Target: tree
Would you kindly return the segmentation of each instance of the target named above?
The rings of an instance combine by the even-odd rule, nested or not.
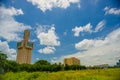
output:
[[[50,65],[50,63],[46,60],[40,60],[36,62],[35,65],[37,64],[42,65]]]
[[[30,72],[34,71],[32,69],[32,65],[30,64],[19,64],[19,66],[18,66],[20,69],[20,71],[25,71]]]
[[[70,66],[66,64],[64,67],[64,70],[70,70]]]
[[[44,60],[40,60],[36,62],[33,66],[34,71],[49,71],[50,69],[50,65],[51,65],[48,61]]]
[[[0,52],[0,60],[6,60],[7,59],[7,55],[5,54],[1,51]]]
[[[1,51],[0,52],[0,73],[2,73],[10,71],[16,72],[19,71],[19,66],[15,61],[7,60],[7,55],[5,54]]]
[[[20,71],[19,64],[16,63],[16,61],[8,60],[7,60],[5,65],[5,69],[6,71],[10,71],[15,72]]]
[[[4,73],[5,69],[4,70],[6,59],[7,59],[7,55],[5,54],[1,51],[0,52],[0,73]]]

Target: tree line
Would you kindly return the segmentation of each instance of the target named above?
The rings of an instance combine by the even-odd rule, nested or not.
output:
[[[4,54],[1,50],[0,52],[0,73],[9,72],[10,71],[15,72],[24,71],[31,72],[40,71],[51,72],[55,71],[54,72],[58,71],[69,70],[79,70],[86,69],[86,67],[84,66],[78,65],[74,65],[68,66],[70,65],[66,65],[60,64],[62,63],[56,64],[57,63],[52,64],[49,62],[45,60],[39,60],[33,64],[19,64],[15,62],[17,61],[7,60],[7,58],[6,54]]]

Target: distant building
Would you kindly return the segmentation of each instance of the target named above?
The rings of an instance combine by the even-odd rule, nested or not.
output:
[[[108,68],[110,66],[107,64],[102,64],[100,65],[95,65],[94,67],[104,68]]]
[[[72,58],[65,58],[64,61],[64,65],[67,65],[65,64],[70,65],[80,65],[80,60],[74,57],[70,57]]]
[[[33,46],[33,42],[30,42],[29,40],[30,34],[30,30],[25,30],[24,33],[24,37],[22,38],[24,38],[21,42],[17,42],[17,47],[18,51],[17,56],[17,61],[16,62],[20,64],[27,63],[25,64],[30,64],[31,62],[32,54]]]

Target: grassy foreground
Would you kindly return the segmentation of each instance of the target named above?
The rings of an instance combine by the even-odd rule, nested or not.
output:
[[[24,72],[19,72],[15,73],[11,72],[8,72],[4,74],[0,75],[0,80],[120,80],[120,68],[115,68],[117,69],[105,69],[89,70],[81,70],[77,71],[79,70],[75,71],[65,71],[53,72],[49,73],[45,72],[30,72],[32,73]]]

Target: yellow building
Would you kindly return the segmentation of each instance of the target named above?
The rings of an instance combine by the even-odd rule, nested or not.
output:
[[[70,57],[72,58],[65,58],[64,61],[64,65],[67,65],[65,64],[70,65],[80,65],[80,60],[74,57]]]
[[[24,33],[24,37],[22,38],[24,38],[21,42],[17,42],[17,47],[18,51],[17,56],[17,61],[16,62],[20,64],[27,63],[25,64],[30,64],[31,62],[32,54],[33,46],[33,42],[30,42],[29,40],[30,34],[30,30],[25,30]]]

